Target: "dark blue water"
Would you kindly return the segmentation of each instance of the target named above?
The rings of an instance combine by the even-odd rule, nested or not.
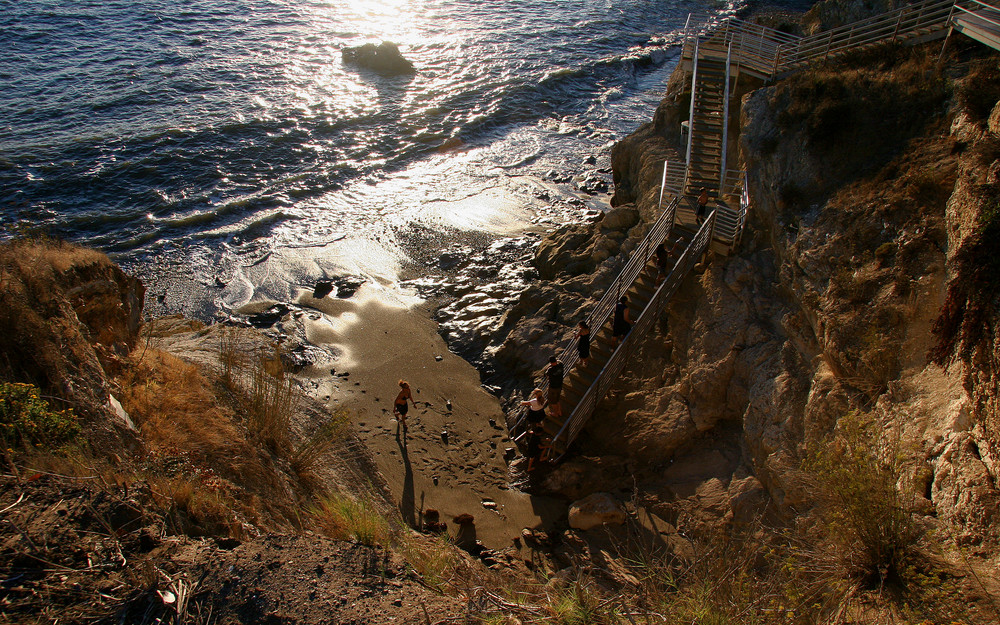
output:
[[[686,0],[127,0],[0,0],[0,212],[4,225],[37,225],[60,237],[98,247],[140,273],[165,264],[210,283],[217,268],[244,256],[257,263],[260,249],[332,241],[384,223],[416,219],[427,203],[459,201],[463,195],[498,187],[508,199],[519,192],[508,181],[555,168],[573,169],[588,155],[606,155],[608,145],[650,118],[675,60],[680,33],[689,10],[731,12],[735,6]],[[344,65],[340,52],[347,45],[393,40],[418,69],[414,77],[385,78]]]

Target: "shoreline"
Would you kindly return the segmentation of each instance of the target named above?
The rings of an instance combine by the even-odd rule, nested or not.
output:
[[[365,285],[350,299],[313,298],[311,293],[301,291],[295,303],[322,313],[320,318],[301,317],[304,332],[312,342],[341,355],[332,361],[309,366],[297,375],[316,384],[314,393],[332,411],[346,408],[352,415],[356,435],[366,444],[392,493],[403,519],[414,528],[420,526],[425,509],[437,509],[453,536],[457,528],[451,519],[465,513],[475,517],[475,537],[490,549],[508,549],[524,528],[551,530],[566,513],[566,502],[520,491],[513,484],[519,475],[520,455],[505,461],[505,449],[517,447],[508,439],[499,400],[481,386],[479,372],[465,360],[449,351],[426,307],[419,300],[403,301],[387,290]],[[401,431],[391,411],[400,379],[409,381],[414,401],[408,417],[408,432]]]

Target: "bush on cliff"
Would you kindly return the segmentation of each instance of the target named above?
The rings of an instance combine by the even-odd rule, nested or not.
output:
[[[0,383],[0,442],[7,453],[26,448],[41,448],[50,449],[74,441],[81,431],[80,423],[72,410],[53,410],[47,401],[41,397],[39,389],[33,385],[12,383]]]
[[[818,481],[822,515],[827,528],[838,545],[837,551],[846,570],[879,587],[888,581],[901,580],[913,557],[920,534],[905,496],[897,487],[902,470],[898,446],[878,435],[877,425],[870,418],[853,411],[839,420],[836,434],[811,451],[804,466]]]
[[[779,110],[778,125],[785,133],[800,133],[812,150],[821,153],[828,167],[823,178],[842,183],[875,171],[890,161],[910,139],[921,136],[927,126],[940,119],[951,91],[944,77],[932,75],[934,60],[930,50],[908,48],[889,44],[842,57],[830,65],[799,73],[779,83],[775,95]]]

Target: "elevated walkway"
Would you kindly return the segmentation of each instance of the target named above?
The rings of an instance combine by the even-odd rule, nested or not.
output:
[[[960,33],[995,49],[1000,50],[1000,6],[990,4],[976,0],[955,4],[955,10],[951,17],[951,31]]]

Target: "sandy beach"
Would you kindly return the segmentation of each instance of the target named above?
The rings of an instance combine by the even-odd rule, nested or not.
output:
[[[508,548],[524,528],[550,529],[566,513],[565,502],[520,492],[509,485],[526,477],[505,462],[505,450],[516,446],[506,437],[505,421],[497,398],[482,388],[478,371],[460,357],[450,353],[422,301],[368,282],[349,299],[313,298],[311,292],[301,291],[295,304],[324,313],[303,316],[308,342],[326,347],[338,355],[333,362],[318,363],[302,372],[319,384],[319,396],[333,410],[344,408],[350,411],[359,437],[367,444],[385,481],[389,484],[404,521],[417,526],[425,509],[437,509],[454,537],[456,528],[451,518],[464,513],[475,516],[476,537],[488,548]],[[409,381],[413,396],[406,433],[399,427],[392,410],[400,378]]]

